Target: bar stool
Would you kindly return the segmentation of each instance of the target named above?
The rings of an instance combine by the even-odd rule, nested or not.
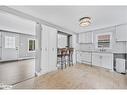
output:
[[[57,58],[58,65],[62,66],[61,67],[62,70],[64,66],[66,69],[66,55],[67,51],[66,48],[59,48],[58,51],[58,55],[57,53],[58,60]]]
[[[66,69],[67,65],[66,67],[67,59],[66,61],[67,49],[65,48],[63,48],[61,54],[62,52],[62,62],[61,67],[63,70],[63,65]]]
[[[70,55],[69,52],[70,54],[69,48],[67,48],[66,51],[66,63],[69,64],[70,67],[70,57],[69,59]]]
[[[57,50],[57,64],[58,70],[61,65],[62,61],[62,56],[61,49],[59,47]]]
[[[69,66],[71,66],[72,65],[73,67],[73,55],[74,49],[73,48],[69,48]]]

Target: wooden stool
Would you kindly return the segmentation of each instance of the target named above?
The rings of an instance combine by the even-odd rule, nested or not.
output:
[[[57,57],[60,58],[60,61],[58,61],[58,65],[60,62],[61,68],[62,70],[65,65],[65,69],[66,67],[66,51],[67,53],[66,48],[59,48],[58,51]]]
[[[73,67],[73,53],[74,49],[73,48],[69,48],[69,61],[70,67],[72,65]]]

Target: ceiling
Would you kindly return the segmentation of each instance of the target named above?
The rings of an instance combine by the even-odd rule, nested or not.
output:
[[[82,32],[89,31],[97,29],[111,26],[119,24],[122,24],[127,22],[127,7],[125,6],[9,6],[17,10],[41,19],[49,22],[50,23],[54,24],[59,26],[77,33]],[[92,18],[92,22],[90,26],[84,28],[79,26],[79,19],[84,16],[88,16]]]

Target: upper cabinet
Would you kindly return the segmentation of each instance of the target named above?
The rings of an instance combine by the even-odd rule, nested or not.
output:
[[[80,33],[78,37],[78,42],[81,43],[93,43],[93,33],[91,32],[88,32],[84,33]]]
[[[119,25],[121,26],[117,26],[116,29],[116,41],[127,41],[127,25]]]

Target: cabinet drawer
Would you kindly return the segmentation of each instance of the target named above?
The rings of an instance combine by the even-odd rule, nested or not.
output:
[[[82,52],[81,55],[81,60],[88,62],[91,62],[91,53],[87,52]]]

